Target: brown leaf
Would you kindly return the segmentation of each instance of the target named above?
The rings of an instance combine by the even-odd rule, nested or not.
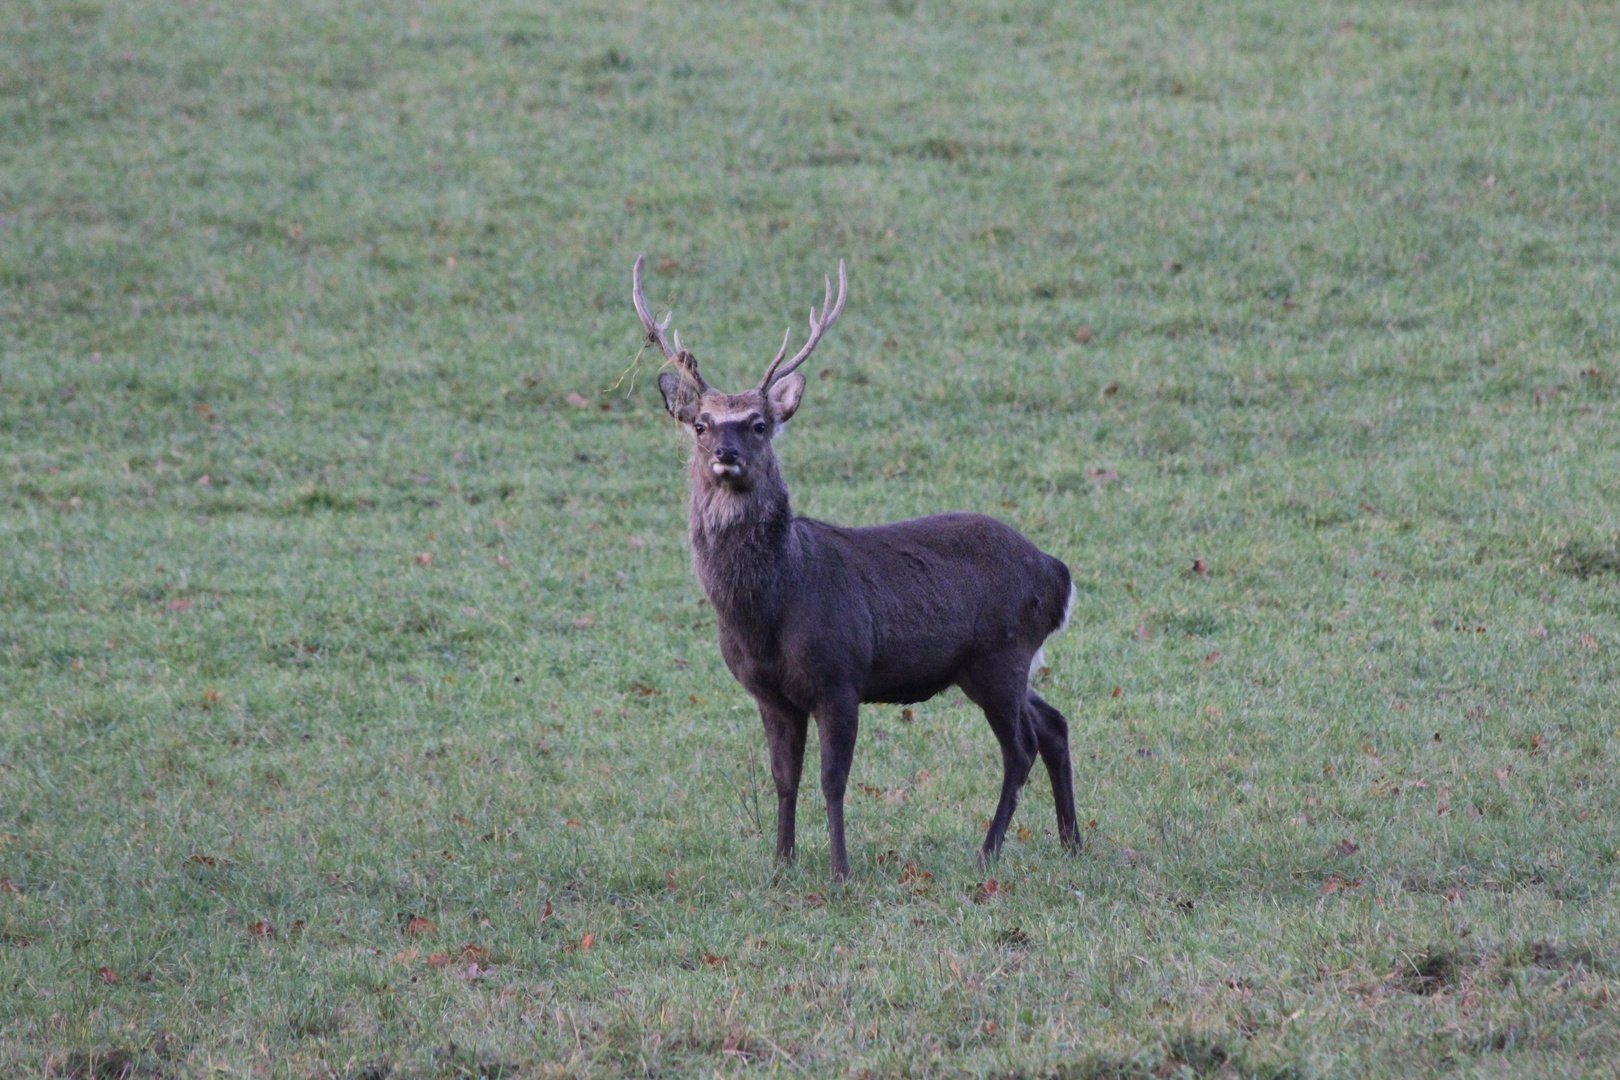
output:
[[[576,629],[585,629],[594,624],[594,618],[590,616],[580,616],[572,619],[572,626]]]
[[[1596,650],[1598,647],[1598,641],[1591,635],[1587,634],[1583,634],[1580,639],[1580,643],[1583,648],[1590,650]]]
[[[727,962],[728,957],[705,952],[700,958],[705,965],[714,966],[720,966]]]
[[[982,905],[1005,894],[1004,890],[995,879],[989,879],[976,887],[972,896],[973,903]]]
[[[473,943],[468,943],[461,946],[460,959],[464,962],[470,962],[487,965],[491,954],[487,948]]]
[[[165,610],[170,613],[185,613],[190,611],[192,604],[189,599],[177,599],[167,604]]]
[[[436,969],[442,969],[448,967],[451,962],[450,957],[444,953],[435,952],[430,954],[427,961],[430,967]]]
[[[117,985],[120,981],[115,971],[110,967],[103,966],[97,969],[97,974],[104,983],[108,985]]]
[[[1339,891],[1346,890],[1358,887],[1362,884],[1362,879],[1346,879],[1334,873],[1326,879],[1321,888],[1321,894],[1326,895],[1331,895]]]
[[[423,567],[429,567],[434,559],[431,553],[424,552],[416,554],[415,559],[416,564]]]
[[[466,817],[460,814],[452,814],[452,820],[453,822],[464,827],[471,827],[472,821]]]
[[[1203,559],[1199,558],[1194,560],[1191,570],[1199,576],[1206,576],[1208,572],[1207,562]]]
[[[432,920],[422,916],[414,916],[405,923],[404,932],[410,936],[418,936],[433,935],[438,932],[438,928]]]
[[[590,400],[577,392],[570,392],[566,398],[567,403],[575,407],[588,407],[590,404]]]
[[[1024,825],[1020,825],[1016,827],[1015,834],[1018,840],[1025,842],[1033,839],[1033,832]]]
[[[1133,637],[1138,640],[1144,641],[1152,638],[1152,630],[1146,621],[1141,621],[1133,633]]]
[[[1221,653],[1217,650],[1207,654],[1203,661],[1203,666],[1211,666],[1218,662],[1221,657]]]
[[[413,946],[399,952],[393,955],[392,961],[397,963],[408,964],[413,962],[420,957],[419,950]]]
[[[262,919],[250,925],[247,929],[250,935],[262,939],[274,938],[277,929],[268,921]]]
[[[540,917],[540,921],[542,922],[551,917],[553,913],[551,902],[548,899],[544,904]]]
[[[579,947],[583,951],[591,949],[594,945],[594,933],[588,932],[581,939]]]
[[[1093,336],[1089,325],[1082,325],[1076,331],[1074,335],[1076,342],[1083,345],[1089,343]]]
[[[8,877],[0,877],[0,893],[8,893],[21,896],[23,891]]]
[[[1329,854],[1344,857],[1348,857],[1355,854],[1360,850],[1359,845],[1345,837],[1340,842],[1329,849]]]
[[[633,692],[640,696],[647,697],[659,695],[660,691],[653,687],[644,683],[637,682],[632,684],[630,688]]]
[[[1133,866],[1139,865],[1142,861],[1142,857],[1140,853],[1134,849],[1126,848],[1121,851],[1121,856],[1128,865]]]
[[[581,823],[577,819],[571,818],[565,821],[564,825],[568,828],[581,828]]]
[[[1119,686],[1115,686],[1112,691],[1111,696],[1117,698],[1121,696],[1122,692],[1122,688]]]
[[[901,712],[901,720],[904,722],[913,722],[915,718],[912,708],[903,708]]]

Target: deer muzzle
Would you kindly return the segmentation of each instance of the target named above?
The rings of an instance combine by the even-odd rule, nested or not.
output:
[[[744,470],[743,458],[737,448],[723,445],[714,451],[711,469],[714,475],[723,477],[728,476],[734,477],[741,476]]]

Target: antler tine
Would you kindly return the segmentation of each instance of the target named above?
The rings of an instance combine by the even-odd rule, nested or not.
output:
[[[820,318],[813,305],[809,313],[810,333],[808,340],[798,353],[784,365],[780,366],[781,357],[786,349],[786,338],[782,351],[771,364],[760,384],[760,390],[768,389],[772,383],[790,374],[808,358],[825,333],[840,317],[847,295],[847,275],[844,261],[840,260],[839,270],[840,282],[836,304],[833,303],[830,279],[824,278],[825,292]]]
[[[655,322],[651,315],[645,296],[641,280],[641,270],[646,255],[640,255],[636,260],[633,270],[633,303],[646,330],[649,343],[658,345],[666,359],[673,359],[676,354],[670,347],[666,334],[672,320],[672,311],[662,323]]]
[[[672,312],[661,322],[654,322],[645,297],[641,279],[641,270],[646,255],[640,255],[636,260],[633,270],[633,303],[645,328],[648,342],[657,345],[667,361],[673,361],[689,374],[701,390],[706,391],[709,387],[699,373],[694,356],[682,347],[677,330],[671,332]]]

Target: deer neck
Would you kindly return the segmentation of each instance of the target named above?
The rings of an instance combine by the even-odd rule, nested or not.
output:
[[[771,620],[788,577],[790,524],[793,518],[788,491],[773,463],[766,474],[749,490],[734,490],[699,473],[694,476],[689,512],[690,534],[698,577],[719,617],[732,625],[760,625]]]

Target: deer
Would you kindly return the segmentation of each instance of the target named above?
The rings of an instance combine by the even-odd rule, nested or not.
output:
[[[655,322],[642,288],[643,255],[633,268],[633,301],[649,346],[657,346],[666,362],[656,381],[666,409],[691,437],[688,527],[695,573],[716,616],[721,654],[730,672],[756,702],[765,731],[778,806],[776,857],[790,863],[796,853],[796,812],[810,717],[816,721],[833,879],[849,878],[844,809],[862,704],[914,705],[955,686],[981,709],[1000,747],[1003,769],[1000,797],[978,855],[982,864],[997,858],[1037,754],[1050,777],[1060,843],[1071,852],[1080,851],[1067,719],[1032,688],[1049,637],[1067,625],[1075,593],[1068,567],[1000,520],[969,512],[946,513],[869,527],[844,527],[794,515],[773,442],[800,407],[808,381],[798,370],[843,313],[849,283],[841,259],[836,303],[827,277],[820,314],[811,306],[808,341],[785,363],[792,327],[757,386],[732,395],[709,387],[671,323],[674,312]]]

